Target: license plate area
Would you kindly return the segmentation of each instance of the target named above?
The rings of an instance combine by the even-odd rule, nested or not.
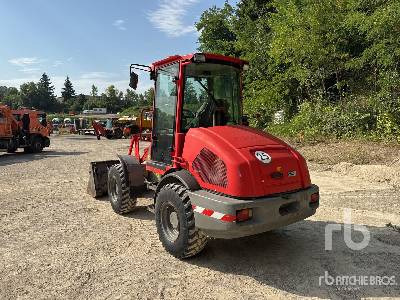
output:
[[[280,215],[283,216],[293,213],[297,212],[299,209],[300,205],[298,201],[294,201],[294,202],[287,203],[280,206],[279,211]]]

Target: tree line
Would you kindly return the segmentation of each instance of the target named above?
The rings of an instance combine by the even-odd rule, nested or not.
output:
[[[234,7],[227,2],[221,7],[214,6],[203,12],[196,26],[199,33],[199,50],[240,57],[250,62],[250,70],[245,74],[244,87],[245,111],[250,115],[253,125],[263,128],[282,130],[287,134],[315,136],[319,134],[338,136],[336,137],[372,134],[399,138],[400,132],[400,0],[328,0],[324,1],[306,0],[240,0]],[[278,111],[283,111],[286,124],[274,125],[274,114]]]
[[[61,97],[57,98],[54,92],[54,88],[48,75],[44,72],[38,82],[28,82],[21,85],[20,88],[0,86],[0,102],[9,106],[16,110],[19,107],[27,107],[34,108],[48,112],[65,113],[73,112],[78,113],[84,110],[90,110],[96,107],[103,108],[107,108],[107,112],[114,113],[126,110],[131,113],[137,110],[141,107],[151,106],[154,95],[154,90],[152,87],[143,93],[137,93],[129,88],[125,92],[119,91],[113,84],[106,88],[101,94],[96,86],[92,84],[90,95],[77,94],[68,75],[61,91]]]

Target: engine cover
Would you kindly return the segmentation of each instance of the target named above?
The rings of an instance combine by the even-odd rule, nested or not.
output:
[[[186,135],[182,156],[189,164],[188,168],[203,189],[210,190],[239,198],[249,198],[260,197],[303,189],[310,187],[311,183],[305,159],[297,151],[281,140],[261,131],[243,126],[217,126],[208,128],[191,128]]]

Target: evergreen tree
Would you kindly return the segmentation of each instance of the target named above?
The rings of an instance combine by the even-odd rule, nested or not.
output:
[[[34,99],[33,103],[32,103],[34,107],[42,110],[49,111],[54,111],[57,109],[56,98],[54,94],[54,87],[51,82],[49,76],[45,73],[43,73],[43,74],[37,85],[38,99]]]
[[[91,96],[93,97],[97,97],[98,95],[98,88],[94,85],[92,85],[91,90]]]
[[[61,93],[65,104],[68,100],[73,99],[71,98],[75,97],[75,91],[73,87],[72,83],[69,78],[68,75],[64,83],[64,88],[63,86],[62,91]]]

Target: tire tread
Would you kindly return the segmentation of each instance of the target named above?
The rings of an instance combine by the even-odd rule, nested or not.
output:
[[[119,199],[120,205],[118,209],[116,210],[113,206],[114,211],[118,213],[119,214],[125,214],[133,211],[135,208],[137,204],[137,198],[131,198],[130,195],[130,189],[128,185],[125,177],[125,173],[121,164],[117,164],[110,167],[116,169],[120,178],[121,184],[121,198]]]
[[[169,183],[161,188],[160,192],[163,190],[173,190],[181,200],[183,204],[188,227],[188,233],[189,233],[187,246],[183,253],[176,257],[181,258],[188,258],[194,256],[203,250],[206,245],[208,241],[208,238],[202,231],[195,227],[195,220],[191,202],[189,196],[185,187],[179,184],[175,183]]]

